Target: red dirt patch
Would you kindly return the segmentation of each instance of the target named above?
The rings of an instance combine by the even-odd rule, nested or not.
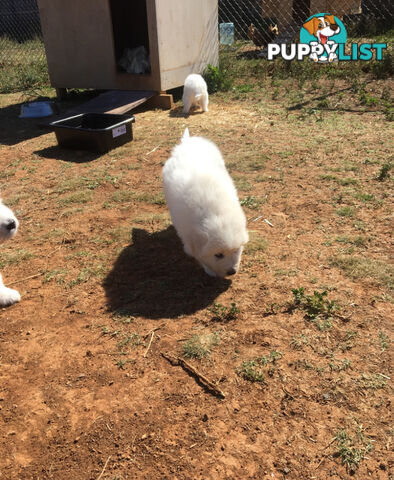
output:
[[[380,113],[325,112],[323,118],[286,112],[286,99],[274,101],[268,87],[252,97],[211,96],[210,113],[185,118],[178,112],[151,111],[136,113],[135,141],[98,158],[88,153],[59,150],[54,134],[38,130],[32,122],[17,119],[19,96],[2,96],[1,195],[21,221],[20,233],[12,242],[2,245],[1,270],[6,285],[15,284],[22,294],[21,303],[0,312],[0,421],[3,434],[0,443],[0,478],[8,479],[229,479],[388,479],[390,442],[390,269],[390,179],[380,182],[375,179],[390,152],[391,126]],[[211,280],[184,252],[172,228],[161,190],[161,168],[186,125],[193,134],[205,135],[218,144],[236,182],[248,219],[252,238],[244,254],[240,273],[230,280]],[[204,360],[187,360],[225,393],[225,399],[216,398],[180,366],[172,366],[160,352],[181,356],[184,343],[192,336],[216,332],[220,340]],[[338,316],[306,318],[303,309],[295,308],[292,290],[303,286],[307,295],[328,290],[327,299],[339,302]],[[345,466],[340,432],[347,433],[349,456],[358,448],[365,456],[358,465]],[[265,379],[261,382],[249,382],[241,372],[257,358]],[[233,302],[239,310],[232,320],[213,312],[229,311]],[[278,358],[272,362],[271,352],[278,352]]]

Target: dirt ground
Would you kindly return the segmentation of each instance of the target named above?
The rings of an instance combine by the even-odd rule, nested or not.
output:
[[[321,89],[304,87],[304,105],[293,107],[295,86],[272,87],[267,83],[248,92],[246,88],[211,96],[210,112],[183,117],[179,101],[173,111],[137,111],[133,141],[104,155],[59,149],[54,134],[38,128],[37,121],[18,119],[22,97],[16,94],[0,96],[0,193],[21,221],[18,236],[1,246],[0,269],[6,285],[20,290],[22,302],[0,310],[0,480],[251,479],[360,479],[390,480],[390,456],[392,449],[391,394],[392,267],[390,263],[392,222],[392,181],[388,166],[394,129],[382,112],[361,105],[345,84],[330,85],[332,110],[321,104]],[[237,187],[248,221],[250,241],[243,256],[240,272],[229,280],[210,279],[193,260],[186,256],[174,231],[162,193],[161,168],[187,125],[192,135],[204,135],[218,144]],[[393,89],[389,80],[369,84],[376,96]],[[205,384],[204,375],[223,396]],[[198,375],[187,370],[187,364],[193,366]]]

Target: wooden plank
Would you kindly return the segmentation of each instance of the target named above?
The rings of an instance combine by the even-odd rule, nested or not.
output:
[[[39,126],[46,128],[48,128],[50,123],[56,120],[60,120],[71,116],[83,113],[101,113],[124,114],[128,112],[149,100],[151,98],[156,96],[158,92],[150,91],[128,91],[112,90],[103,93],[92,99],[82,104],[72,108],[61,114],[41,119],[40,120]]]
[[[129,91],[111,90],[101,94],[97,97],[80,106],[79,109],[83,108],[84,111],[123,114],[142,104],[157,93],[153,91]]]
[[[163,109],[168,110],[172,109],[174,105],[173,100],[173,95],[171,94],[161,93],[152,97],[147,101],[146,106],[148,108],[159,108]]]

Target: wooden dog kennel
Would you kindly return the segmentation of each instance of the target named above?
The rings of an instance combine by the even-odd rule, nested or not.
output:
[[[58,89],[73,88],[85,88],[119,90],[149,90],[160,92],[183,85],[186,76],[191,73],[201,73],[208,64],[218,65],[218,9],[217,0],[43,0],[38,0],[39,9],[51,84]],[[119,66],[119,62],[126,48],[132,49],[143,45],[149,54],[150,70],[144,73],[128,73]]]

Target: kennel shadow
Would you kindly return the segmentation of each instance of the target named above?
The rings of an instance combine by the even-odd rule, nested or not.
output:
[[[96,153],[83,150],[63,149],[57,145],[53,145],[39,150],[34,151],[34,154],[42,158],[62,160],[63,161],[73,163],[88,163],[99,158],[106,153]]]
[[[48,132],[41,130],[37,124],[37,118],[18,118],[21,112],[21,108],[24,102],[10,105],[0,108],[0,123],[2,126],[0,130],[0,145],[13,146],[30,139],[37,138],[47,133]]]
[[[156,319],[164,317],[171,318],[192,314],[211,305],[220,294],[228,289],[231,284],[230,280],[209,277],[195,261],[184,253],[182,245],[172,225],[165,230],[153,233],[149,233],[142,229],[133,228],[132,233],[132,243],[123,249],[103,284],[107,299],[107,306],[110,311]]]

